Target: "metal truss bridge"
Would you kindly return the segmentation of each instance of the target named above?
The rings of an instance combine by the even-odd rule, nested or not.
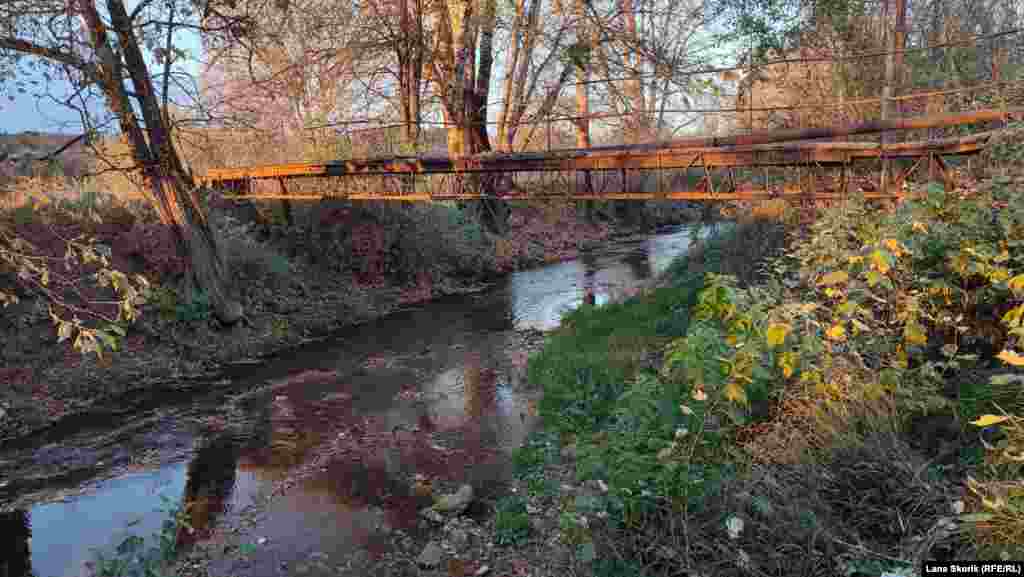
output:
[[[858,188],[868,198],[896,198],[902,196],[905,181],[916,174],[943,182],[948,189],[956,184],[945,158],[981,153],[994,131],[964,137],[889,144],[841,141],[848,136],[903,130],[917,130],[1003,120],[1023,114],[1023,109],[1005,109],[880,121],[844,127],[756,132],[726,137],[706,137],[631,145],[514,153],[488,153],[462,157],[434,156],[405,156],[213,169],[197,180],[203,185],[222,189],[229,197],[287,200],[315,199],[425,201],[491,198],[509,200],[543,198],[577,199],[727,201],[790,197],[809,199],[838,199]],[[854,180],[856,165],[878,165],[882,159],[903,159],[888,185]],[[792,169],[773,186],[768,172],[781,168]],[[740,183],[761,179],[760,187]]]

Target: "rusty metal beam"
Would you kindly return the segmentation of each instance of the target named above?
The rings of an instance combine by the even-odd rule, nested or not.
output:
[[[242,168],[212,169],[199,180],[204,184],[229,184],[248,179],[371,176],[406,174],[490,173],[515,171],[536,172],[587,170],[599,171],[630,169],[648,170],[685,169],[695,166],[697,160],[712,168],[775,166],[835,165],[846,164],[855,159],[887,158],[915,158],[932,155],[963,155],[981,152],[988,137],[979,136],[965,139],[949,139],[931,142],[913,142],[882,146],[869,143],[805,143],[755,146],[657,150],[650,152],[623,151],[612,153],[590,153],[567,157],[559,153],[545,154],[501,154],[464,158],[439,157],[371,159],[331,162],[259,166]]]
[[[509,196],[486,197],[509,201],[520,200],[549,199],[590,200],[653,200],[752,201],[780,198],[799,200],[804,199],[841,199],[847,196],[839,192],[819,192],[809,195],[797,186],[787,186],[783,191],[762,189],[721,192],[717,193],[697,190],[655,193],[611,192],[596,194],[568,193],[564,194],[552,193]],[[399,195],[384,193],[360,193],[349,195],[293,195],[287,196],[276,194],[245,196],[251,200],[304,200],[315,201],[325,198],[353,201],[382,200],[405,202],[460,200],[478,200],[485,197],[479,194],[470,193],[454,194],[418,194]],[[887,194],[876,192],[865,192],[861,195],[867,199],[892,199],[907,198],[907,195]]]

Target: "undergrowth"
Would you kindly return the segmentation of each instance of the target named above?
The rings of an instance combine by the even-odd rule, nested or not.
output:
[[[669,268],[667,286],[614,306],[582,308],[569,315],[529,366],[530,379],[546,389],[541,409],[547,427],[578,446],[577,476],[606,484],[605,522],[564,527],[564,537],[576,543],[597,542],[596,565],[641,566],[646,574],[673,574],[698,568],[713,574],[830,575],[912,574],[923,560],[978,557],[1017,558],[1024,535],[1019,468],[1021,395],[1020,342],[1024,329],[1024,200],[1000,181],[989,190],[954,195],[930,186],[923,197],[886,212],[855,200],[821,212],[813,224],[794,237],[785,253],[773,260],[726,250],[751,229],[727,231]],[[926,455],[908,437],[908,422],[920,415],[946,415],[954,431],[949,442]],[[957,486],[966,475],[973,498],[960,499]],[[977,447],[978,426],[984,434],[1001,437]],[[760,280],[752,273],[758,260],[767,264]],[[656,362],[641,363],[657,350]]]

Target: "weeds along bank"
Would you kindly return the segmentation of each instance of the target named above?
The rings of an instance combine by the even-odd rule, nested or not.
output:
[[[596,575],[850,575],[913,574],[925,559],[1018,559],[1024,556],[1024,499],[1021,451],[1024,446],[1024,378],[1021,340],[1024,335],[1024,179],[1001,178],[977,189],[948,194],[932,186],[924,197],[884,212],[855,201],[821,212],[812,226],[790,228],[789,242],[775,259],[767,249],[780,239],[779,226],[760,222],[737,229],[757,244],[737,243],[727,231],[672,267],[661,288],[617,305],[581,308],[569,316],[529,364],[530,381],[544,388],[540,409],[547,429],[519,451],[519,474],[533,500],[555,499],[543,491],[545,478],[569,472],[590,491],[546,504],[560,508],[560,540],[575,550],[575,562]]]
[[[289,221],[279,204],[256,206],[209,198],[211,221],[233,281],[233,290],[246,309],[247,321],[229,329],[218,325],[202,292],[186,299],[180,283],[184,267],[172,238],[143,199],[127,199],[62,185],[54,180],[24,179],[15,181],[20,197],[0,210],[1,293],[15,294],[19,302],[6,306],[0,316],[0,381],[7,385],[0,390],[0,439],[20,436],[90,408],[109,409],[123,393],[139,388],[202,386],[222,363],[267,355],[354,322],[378,316],[406,303],[479,288],[483,281],[510,270],[574,256],[578,248],[606,240],[616,228],[614,221],[591,225],[578,221],[574,206],[549,204],[513,207],[511,235],[498,239],[485,232],[469,211],[442,204],[389,205],[362,203],[293,204]],[[79,354],[66,343],[56,343],[58,332],[47,307],[53,301],[62,317],[95,327],[116,326],[126,333],[112,354],[107,342],[103,358]],[[92,273],[117,270],[130,279],[142,274],[150,283],[135,323],[123,322],[110,287],[97,286]],[[650,225],[686,216],[675,208],[651,220]],[[20,254],[30,255],[29,267],[11,266]],[[75,246],[74,258],[65,259],[69,246]],[[14,237],[29,244],[9,244]]]

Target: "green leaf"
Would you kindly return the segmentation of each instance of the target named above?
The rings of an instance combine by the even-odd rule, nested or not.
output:
[[[110,350],[114,351],[118,350],[118,340],[114,336],[107,332],[98,330],[96,334]]]

